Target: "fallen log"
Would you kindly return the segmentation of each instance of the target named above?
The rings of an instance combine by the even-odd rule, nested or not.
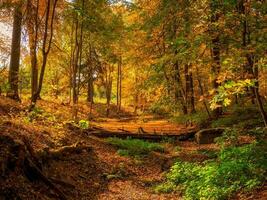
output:
[[[138,134],[143,134],[143,135],[148,133],[145,131],[144,130],[142,127],[139,127],[138,130]]]
[[[139,139],[148,140],[159,141],[169,138],[180,141],[185,141],[191,139],[193,139],[197,131],[198,130],[193,130],[183,133],[179,134],[171,133],[158,134],[145,132],[145,133],[140,132],[140,128],[138,132],[139,133],[127,132],[129,131],[125,132],[120,131],[116,132],[106,130],[92,131],[87,131],[86,134],[89,135],[95,136],[101,138],[115,137],[123,139],[131,138],[134,139]]]

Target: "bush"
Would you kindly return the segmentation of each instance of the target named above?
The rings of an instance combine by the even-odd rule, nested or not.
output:
[[[179,110],[179,106],[173,101],[173,99],[168,96],[164,95],[157,100],[157,101],[152,103],[149,108],[149,112],[155,114],[162,115],[166,115],[166,116],[170,114],[170,113],[177,112]]]
[[[156,187],[155,191],[164,192],[178,190],[182,191],[186,199],[190,199],[194,200],[199,199],[213,199],[215,200],[226,199],[230,197],[236,192],[240,190],[249,191],[259,186],[264,182],[267,168],[266,148],[266,144],[256,142],[251,144],[240,147],[234,147],[224,148],[220,151],[216,160],[208,161],[202,165],[194,163],[182,162],[176,162],[166,177],[166,182]]]
[[[257,107],[255,106],[253,106],[241,107],[236,106],[231,108],[233,111],[228,115],[224,117],[218,119],[212,122],[211,126],[214,127],[230,127],[234,126],[238,128],[247,129],[264,126],[263,122]]]
[[[171,121],[175,122],[176,123],[188,124],[189,123],[195,124],[201,128],[206,127],[209,123],[209,118],[207,113],[203,112],[199,112],[189,115],[180,115],[172,118]]]
[[[163,152],[164,150],[164,149],[161,145],[156,143],[152,143],[145,141],[137,139],[132,139],[128,138],[124,140],[123,139],[115,138],[108,138],[107,141],[110,144],[115,146],[119,148],[118,152],[120,155],[127,156],[136,156],[145,155],[153,151]]]
[[[30,122],[32,122],[37,119],[40,119],[44,116],[41,116],[45,113],[44,112],[41,108],[36,107],[35,106],[31,112],[30,111],[27,117],[27,120]]]
[[[79,127],[82,129],[88,129],[89,127],[89,121],[85,120],[80,120],[79,123]]]

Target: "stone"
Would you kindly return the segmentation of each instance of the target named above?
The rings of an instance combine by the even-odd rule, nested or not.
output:
[[[195,139],[198,144],[209,144],[214,143],[214,139],[218,137],[222,136],[222,135],[225,130],[224,128],[212,128],[208,129],[203,129],[199,131],[195,134]]]

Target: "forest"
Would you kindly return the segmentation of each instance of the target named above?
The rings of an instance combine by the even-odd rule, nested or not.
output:
[[[263,0],[0,0],[0,199],[7,200],[159,200],[262,200],[267,199],[267,17],[267,2]]]

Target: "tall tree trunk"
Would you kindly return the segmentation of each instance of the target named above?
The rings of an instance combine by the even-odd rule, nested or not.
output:
[[[238,3],[239,12],[242,16],[243,20],[242,21],[243,30],[242,31],[242,45],[245,50],[246,50],[247,46],[250,42],[249,24],[248,24],[246,7],[245,5],[246,0],[240,0]],[[248,53],[246,53],[247,62],[248,62],[245,66],[244,64],[244,69],[246,76],[246,77],[251,78],[253,77],[253,62],[252,55]],[[255,100],[254,100],[256,95],[254,89],[250,90],[249,90],[249,87],[247,90],[250,91],[251,99],[252,104],[255,104]]]
[[[73,102],[72,109],[72,118],[74,121],[78,121],[78,101],[80,85],[80,78],[82,57],[82,53],[83,33],[83,15],[81,16],[82,18],[80,19],[77,13],[75,16],[75,33],[74,37],[75,41],[74,47],[72,67],[74,68],[72,70],[73,74],[72,79],[73,83],[72,84],[72,104]],[[84,0],[82,2],[82,10],[84,7]],[[80,22],[81,20],[81,24]],[[78,77],[78,81],[77,79]]]
[[[89,58],[87,68],[88,72],[87,89],[87,102],[91,103],[91,106],[94,102],[94,93],[93,76],[93,58],[92,53],[93,55],[92,46],[90,42],[89,44]],[[89,37],[90,39],[90,36]]]
[[[137,88],[138,83],[137,70],[135,69],[134,73],[135,71],[134,77],[135,75],[135,81],[134,85],[135,84],[134,99],[134,114],[137,114],[138,107],[139,105],[138,106],[139,102],[139,95],[138,86]]]
[[[73,75],[72,73],[72,117],[74,121],[77,121],[78,109],[78,104],[77,106],[78,100],[77,82],[77,79],[78,65],[79,57],[79,53],[80,49],[79,48],[78,33],[79,25],[78,16],[76,16],[75,31],[74,37],[75,37],[74,51],[73,55],[72,70]]]
[[[119,106],[119,110],[121,110],[122,98],[122,57],[120,57],[120,82],[119,89],[120,97]]]
[[[121,105],[122,93],[122,57],[120,56],[118,64],[117,79],[117,103],[118,113],[121,109]]]
[[[258,68],[255,64],[255,62],[253,58],[254,57],[252,53],[247,52],[246,55],[247,63],[245,66],[245,72],[246,72],[256,80],[256,83],[253,89],[252,103],[254,103],[254,97],[255,97],[257,102],[258,108],[266,128],[267,126],[267,115],[264,109],[263,105],[259,92],[259,87],[258,72]],[[245,51],[247,51],[247,47],[251,42],[250,38],[249,25],[247,19],[248,12],[245,5],[247,3],[245,0],[241,0],[239,3],[240,13],[246,17],[243,20],[242,42],[243,47]],[[254,67],[254,71],[253,69]]]
[[[37,92],[38,84],[38,73],[37,54],[37,50],[38,30],[39,27],[38,22],[39,2],[39,0],[36,1],[36,6],[33,5],[32,1],[28,0],[27,9],[28,13],[27,14],[27,25],[29,41],[30,52],[31,62],[31,98],[33,99],[34,94]]]
[[[195,110],[194,95],[194,90],[193,79],[193,75],[191,70],[191,66],[190,64],[186,64],[185,67],[185,72],[184,70],[185,76],[186,85],[185,90],[185,99],[187,110],[189,107],[190,114],[192,114],[196,112]]]
[[[189,92],[190,108],[190,113],[192,114],[196,112],[195,105],[194,91],[194,87],[193,76],[192,72],[190,69],[189,76]]]
[[[188,114],[188,109],[186,103],[186,97],[185,90],[183,88],[183,83],[182,85],[180,74],[178,61],[176,61],[174,65],[174,69],[175,73],[174,74],[174,79],[175,81],[174,86],[175,92],[174,90],[175,96],[175,98],[176,102],[180,101],[182,108],[183,114]]]
[[[78,46],[79,44],[78,65],[78,78],[77,93],[77,98],[79,97],[80,91],[81,74],[82,64],[82,54],[83,50],[82,52],[83,42],[83,13],[82,16],[80,28],[80,36]],[[82,11],[84,8],[84,0],[82,2]]]
[[[217,23],[218,23],[220,15],[218,12],[219,5],[217,1],[213,0],[212,0],[211,5],[211,25],[212,27],[210,31],[211,35],[211,49],[212,63],[211,70],[212,68],[213,79],[212,84],[213,82],[213,87],[217,92],[217,90],[220,85],[218,82],[218,76],[220,72],[221,67],[220,58],[220,37]],[[214,110],[214,114],[215,118],[218,118],[222,113],[222,109],[223,108],[219,107]]]
[[[32,99],[32,103],[30,109],[31,110],[33,109],[36,103],[38,98],[40,98],[40,94],[42,89],[42,85],[43,83],[45,70],[47,62],[48,55],[50,51],[53,37],[53,29],[55,13],[57,2],[57,0],[48,0],[46,7],[45,22],[43,39],[42,50],[42,62],[40,74],[39,79],[38,86],[37,90]],[[51,11],[51,15],[50,13]],[[50,22],[50,26],[49,24]]]
[[[11,51],[10,66],[9,73],[9,77],[8,79],[10,88],[7,94],[7,96],[18,101],[20,101],[18,89],[19,79],[19,75],[20,55],[20,45],[21,39],[22,19],[22,14],[21,7],[22,6],[18,5],[14,8],[13,21],[13,27],[12,38]]]
[[[106,116],[109,117],[110,111],[110,106],[112,91],[112,82],[111,69],[107,69],[106,76],[106,82],[105,80],[106,84],[106,106],[107,104]]]
[[[117,77],[117,105],[118,113],[120,111],[119,107],[120,97],[120,93],[119,95],[120,88],[119,90],[120,86],[120,62],[118,62],[118,66]]]
[[[200,76],[198,68],[196,70],[197,75],[197,79],[200,92],[200,94],[203,98],[202,103],[203,101],[203,105],[208,115],[209,119],[213,118],[212,117],[210,113],[209,109],[204,96],[205,95],[203,86],[202,85]]]
[[[267,127],[267,115],[264,109],[260,94],[259,93],[259,87],[258,72],[258,67],[256,66],[254,66],[254,78],[258,81],[255,83],[254,92],[258,106],[259,110],[263,120],[265,127]]]
[[[90,65],[89,68],[88,79],[87,94],[87,101],[93,104],[94,102],[94,94],[93,79],[93,67],[91,66],[91,62],[89,65]]]

